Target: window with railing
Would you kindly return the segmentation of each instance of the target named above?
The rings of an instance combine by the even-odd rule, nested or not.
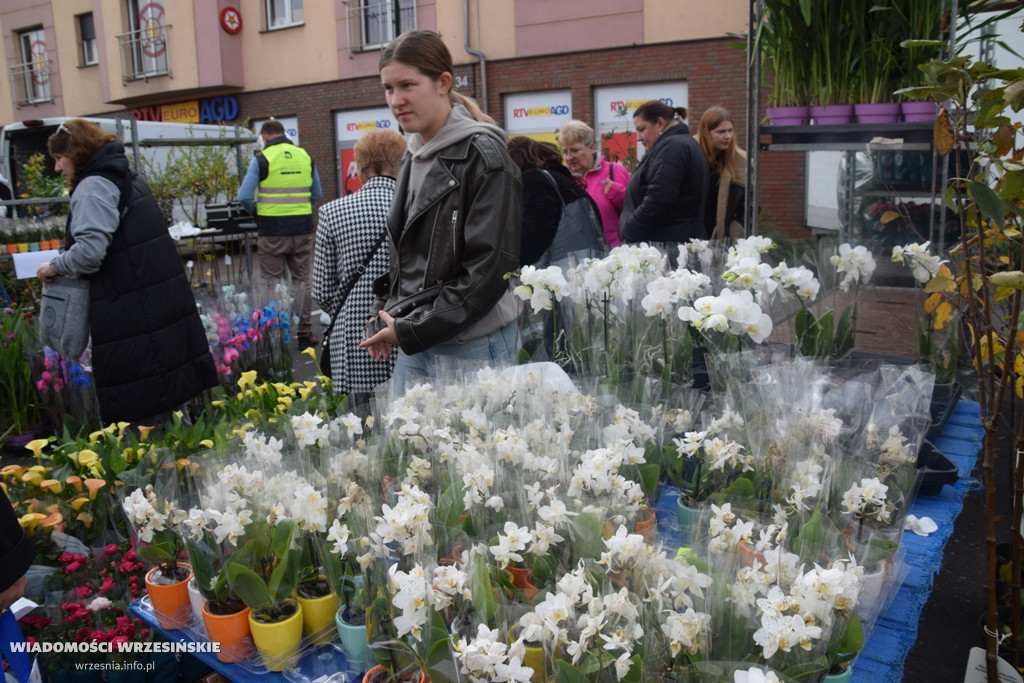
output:
[[[145,26],[117,36],[120,50],[122,77],[124,81],[129,81],[169,75],[169,66],[167,50],[167,31],[171,27],[165,24],[150,23]]]
[[[17,36],[21,63],[9,67],[13,95],[16,106],[21,106],[53,101],[50,86],[50,61],[43,28],[37,28],[18,32]]]
[[[92,13],[86,13],[77,16],[77,26],[79,38],[81,65],[86,66],[98,64],[98,58],[94,20]]]
[[[345,0],[348,5],[348,20],[350,39],[350,50],[357,51],[376,49],[381,48],[403,32],[416,28],[415,0]]]
[[[269,31],[303,24],[303,0],[265,0],[266,6],[266,26]]]

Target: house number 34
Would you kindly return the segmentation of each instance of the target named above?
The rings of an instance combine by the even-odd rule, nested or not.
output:
[[[469,83],[468,76],[462,75],[455,76],[455,80],[454,84],[456,88],[464,88],[468,87]]]

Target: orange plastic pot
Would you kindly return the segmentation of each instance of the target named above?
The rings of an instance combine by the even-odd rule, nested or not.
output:
[[[376,680],[378,676],[383,673],[386,677],[389,675],[386,667],[382,665],[376,665],[368,670],[362,679],[364,683],[371,683]],[[422,670],[421,671],[418,679],[419,683],[429,683],[429,679],[426,671]]]
[[[657,519],[656,512],[652,509],[646,510],[646,517],[635,523],[635,532],[643,536],[646,541],[651,544],[655,543],[657,539]]]
[[[177,566],[189,569],[189,576],[182,580],[171,584],[165,584],[153,583],[151,579],[154,574],[159,571],[159,567],[155,567],[146,573],[145,580],[148,594],[160,627],[166,629],[179,629],[190,624],[192,620],[191,607],[188,591],[188,581],[191,576],[191,568],[189,564],[184,562],[179,562]]]
[[[540,591],[532,582],[532,573],[530,569],[523,567],[516,567],[509,564],[506,568],[511,575],[513,585],[521,591],[525,599],[532,601]]]
[[[232,614],[223,615],[211,613],[208,609],[208,601],[204,601],[202,608],[203,619],[209,640],[220,644],[220,649],[217,656],[220,661],[228,663],[233,663],[241,661],[247,658],[252,650],[249,617],[250,608],[246,606],[241,610]]]

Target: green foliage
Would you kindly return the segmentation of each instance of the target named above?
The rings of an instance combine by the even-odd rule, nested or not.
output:
[[[40,152],[32,155],[22,169],[19,183],[20,197],[25,199],[32,198],[48,198],[64,196],[68,192],[68,187],[64,177],[48,171],[48,163],[46,155]],[[44,209],[52,214],[59,215],[67,214],[69,210],[69,203],[63,202],[44,205],[37,205],[39,209]]]
[[[147,157],[142,158],[142,172],[169,224],[173,221],[172,216],[176,205],[194,225],[199,225],[201,212],[205,205],[214,201],[220,196],[235,197],[239,186],[239,174],[232,148],[226,146],[187,146],[171,148],[165,160],[159,164]]]
[[[272,622],[291,612],[286,607],[286,601],[298,585],[301,566],[301,550],[292,547],[292,539],[296,526],[296,520],[283,520],[275,525],[271,533],[257,533],[238,553],[238,561],[229,564],[227,574],[228,581],[232,589],[253,611],[262,613]]]
[[[39,349],[37,321],[30,307],[4,308],[0,312],[0,436],[27,434],[37,426],[42,413],[42,405],[34,383],[30,359]]]

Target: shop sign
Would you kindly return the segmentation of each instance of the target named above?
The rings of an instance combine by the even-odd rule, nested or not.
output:
[[[378,129],[391,129],[401,131],[397,122],[392,115],[389,108],[385,107],[336,112],[335,117],[337,140],[340,142],[349,141],[353,142],[359,139],[364,131]]]
[[[556,130],[572,118],[571,95],[570,90],[510,94],[505,97],[505,121],[507,130],[511,133],[520,134],[539,132],[550,132]]]
[[[141,121],[162,121],[166,122],[215,124],[221,122],[232,121],[238,118],[240,110],[237,98],[229,95],[158,106],[136,108],[131,111],[133,117]]]

